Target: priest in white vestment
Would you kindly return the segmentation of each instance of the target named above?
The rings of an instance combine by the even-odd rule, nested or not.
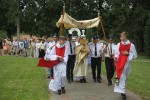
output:
[[[74,70],[73,72],[75,77],[79,77],[80,78],[80,82],[82,83],[86,83],[87,68],[88,66],[88,56],[90,52],[89,46],[87,45],[87,41],[84,39],[80,39],[80,45],[77,46],[75,50],[76,56],[76,58]]]

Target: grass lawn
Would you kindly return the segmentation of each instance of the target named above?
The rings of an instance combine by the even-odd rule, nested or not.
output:
[[[8,56],[0,56],[0,100],[48,100],[49,97],[49,93],[47,85],[47,81],[45,77],[45,69],[43,68],[38,68],[36,67],[37,61],[37,59],[26,58],[22,57]]]
[[[150,59],[148,59],[145,57],[144,57],[145,59],[142,59],[143,57],[141,58],[140,56],[138,59],[139,61],[132,61],[131,66],[131,72],[128,78],[127,83],[127,89],[141,96],[142,100],[150,100],[150,62],[142,62],[144,60],[149,60],[150,60]],[[104,62],[102,65],[102,72],[106,77],[106,72]],[[139,60],[143,60],[142,61],[141,61]]]

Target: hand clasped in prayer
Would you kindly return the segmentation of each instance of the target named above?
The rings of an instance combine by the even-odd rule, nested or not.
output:
[[[61,61],[65,60],[62,58],[64,57],[59,56],[57,58]]]
[[[123,53],[121,54],[125,55],[129,55],[129,54],[126,50],[121,52]]]

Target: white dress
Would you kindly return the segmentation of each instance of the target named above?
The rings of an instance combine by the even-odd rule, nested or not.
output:
[[[36,43],[36,58],[40,57],[39,56],[39,53],[40,43]]]
[[[127,61],[125,65],[122,73],[119,81],[119,85],[116,85],[115,83],[114,92],[122,93],[125,93],[125,87],[127,78],[130,73],[131,68],[130,63],[132,59],[136,59],[137,58],[137,54],[134,44],[132,44],[128,39],[127,42],[124,43],[122,42],[123,45],[126,45],[131,43],[129,54],[128,59],[127,57]],[[120,43],[118,43],[117,46],[115,56],[118,60],[119,55],[119,51]]]

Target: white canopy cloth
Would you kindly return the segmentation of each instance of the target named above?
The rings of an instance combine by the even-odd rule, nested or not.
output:
[[[100,20],[100,18],[98,17],[93,19],[87,20],[78,21],[73,18],[70,16],[65,12],[63,17],[63,15],[61,15],[61,16],[57,23],[56,24],[57,27],[60,27],[61,23],[63,23],[65,28],[67,29],[74,28],[86,29],[89,28],[98,27]]]

